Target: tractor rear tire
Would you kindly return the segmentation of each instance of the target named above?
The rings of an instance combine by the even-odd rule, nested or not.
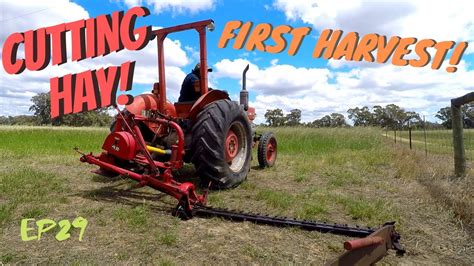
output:
[[[198,115],[192,129],[192,156],[191,160],[195,167],[198,175],[201,179],[201,185],[204,187],[210,186],[215,189],[226,189],[236,187],[245,180],[250,169],[252,139],[250,124],[246,115],[238,103],[225,99],[216,101],[205,106]]]

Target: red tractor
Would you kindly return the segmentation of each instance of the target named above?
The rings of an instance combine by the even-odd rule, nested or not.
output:
[[[248,174],[252,157],[252,147],[258,146],[258,162],[261,167],[270,167],[274,165],[277,154],[277,142],[275,137],[270,131],[261,135],[257,134],[253,122],[256,116],[254,108],[248,106],[248,92],[246,88],[246,75],[248,65],[243,72],[243,87],[240,93],[240,103],[231,100],[227,92],[208,89],[208,68],[206,56],[206,29],[213,30],[214,26],[212,19],[155,30],[152,33],[158,43],[158,74],[159,82],[155,83],[151,94],[143,94],[135,97],[132,103],[126,106],[124,110],[119,112],[102,147],[104,151],[99,156],[85,155],[80,160],[101,166],[97,173],[108,176],[125,175],[137,180],[143,185],[148,185],[187,202],[188,209],[198,203],[205,203],[205,196],[196,195],[193,183],[179,183],[172,176],[172,170],[181,168],[184,163],[193,163],[203,186],[222,189],[235,187],[245,180]],[[163,42],[169,33],[181,31],[195,29],[199,33],[200,45],[200,97],[197,101],[170,103],[166,97],[166,86]]]
[[[252,147],[258,146],[258,162],[261,167],[270,167],[274,165],[277,154],[277,142],[272,133],[257,134],[252,122],[255,117],[255,109],[248,106],[248,93],[246,89],[246,76],[248,65],[243,72],[243,88],[240,94],[240,103],[231,101],[227,92],[218,90],[209,90],[207,82],[206,39],[206,29],[213,30],[213,20],[207,20],[152,31],[158,42],[158,66],[159,82],[154,84],[152,94],[143,94],[135,97],[133,102],[122,111],[118,110],[117,118],[111,127],[111,132],[106,138],[102,147],[104,151],[98,156],[82,153],[81,161],[100,166],[96,173],[107,176],[123,175],[138,181],[142,187],[146,185],[168,194],[180,200],[173,214],[187,220],[193,216],[208,217],[219,217],[236,221],[249,221],[262,224],[284,227],[295,226],[305,230],[326,232],[364,238],[349,241],[344,245],[348,251],[330,265],[344,265],[359,262],[364,265],[374,263],[382,258],[389,249],[395,249],[399,255],[405,252],[399,243],[400,235],[395,231],[394,222],[387,223],[377,229],[366,228],[281,217],[270,216],[218,209],[206,206],[207,196],[207,188],[202,195],[197,193],[194,184],[189,182],[180,183],[172,175],[173,170],[181,168],[184,162],[193,162],[203,187],[224,188],[236,187],[245,180],[250,169],[251,154]],[[168,33],[196,29],[200,38],[200,98],[192,102],[179,102],[173,104],[166,99],[166,89],[163,43]]]

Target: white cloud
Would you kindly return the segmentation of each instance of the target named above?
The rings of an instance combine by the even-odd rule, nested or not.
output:
[[[278,91],[278,85],[271,82],[270,76],[261,75],[258,83],[269,85],[257,97],[254,103],[262,114],[259,119],[263,119],[263,114],[266,109],[281,108],[285,111],[295,108],[303,109],[303,119],[309,121],[332,112],[345,112],[348,108],[366,105],[370,106],[394,103],[404,108],[428,115],[427,119],[432,119],[439,108],[448,106],[450,99],[474,90],[472,83],[473,71],[468,71],[465,60],[460,62],[457,73],[447,73],[443,68],[448,65],[446,61],[439,70],[433,70],[428,66],[420,68],[394,66],[389,63],[383,64],[330,59],[327,65],[333,69],[326,80],[317,86],[322,89],[323,93],[304,83],[305,88],[298,86],[298,82],[286,84],[289,90],[302,92],[296,95],[284,95]],[[445,2],[421,1],[370,1],[354,0],[348,1],[310,0],[275,0],[273,7],[283,12],[290,22],[298,20],[310,24],[319,31],[326,28],[343,30],[345,32],[355,31],[362,35],[369,33],[375,33],[388,36],[415,37],[419,40],[429,38],[439,41],[451,40],[471,42],[465,54],[474,52],[474,22],[469,1]],[[310,75],[297,77],[297,81],[311,79]],[[280,74],[290,76],[295,75],[291,70]],[[348,72],[340,71],[343,66],[352,70]],[[276,64],[270,68],[277,68]]]
[[[163,12],[170,11],[174,14],[182,14],[188,12],[192,14],[195,14],[199,12],[209,10],[214,8],[215,2],[214,0],[124,0],[124,2],[128,7],[132,7],[141,5],[145,4],[152,7],[152,13],[158,14]]]
[[[53,77],[111,66],[118,66],[127,61],[136,61],[133,84],[142,84],[149,85],[151,90],[153,83],[158,81],[156,40],[152,40],[145,48],[139,51],[133,51],[123,50],[117,53],[114,52],[104,57],[98,57],[91,59],[86,59],[79,62],[71,62],[70,57],[71,47],[69,33],[66,37],[66,49],[68,53],[68,62],[59,66],[48,65],[43,71],[33,71],[26,70],[18,75],[9,75],[2,69],[0,75],[0,115],[13,115],[26,114],[31,103],[29,99],[37,93],[50,91],[49,79]],[[20,32],[77,20],[90,18],[88,12],[78,5],[67,1],[32,1],[30,6],[21,1],[5,3],[1,12],[2,28],[7,29],[0,32],[1,37],[0,43],[4,42],[8,35],[14,32]],[[168,93],[169,100],[176,100],[178,96],[180,87],[185,74],[181,69],[189,64],[190,60],[179,40],[165,39],[165,58]],[[23,55],[22,49],[23,45],[20,45],[19,58]],[[132,87],[132,94],[135,94]],[[21,14],[29,14],[24,16]]]
[[[72,21],[89,18],[89,15],[87,11],[79,5],[68,0],[43,0],[41,1],[2,1],[1,4],[2,12],[0,12],[0,26],[1,24],[0,38],[2,46],[5,39],[13,32],[23,32],[29,30],[63,23],[66,21]],[[67,9],[67,13],[63,11]]]
[[[297,97],[311,91],[318,91],[322,89],[322,86],[326,86],[331,74],[328,69],[318,68],[306,68],[302,67],[298,68],[290,65],[282,65],[274,64],[267,68],[261,69],[256,65],[247,60],[241,59],[232,60],[224,59],[214,65],[216,70],[215,78],[226,77],[232,78],[240,80],[242,75],[242,71],[248,63],[250,66],[247,76],[247,86],[250,91],[266,94],[291,95]]]
[[[256,94],[256,100],[251,103],[257,110],[257,123],[265,122],[263,116],[267,109],[282,108],[286,113],[295,108],[302,110],[302,120],[308,122],[333,112],[344,113],[350,108],[365,106],[396,104],[405,109],[428,115],[428,119],[433,120],[435,112],[443,107],[448,106],[451,98],[460,96],[474,90],[472,83],[473,71],[468,71],[463,60],[459,65],[458,71],[454,74],[441,70],[434,71],[429,68],[419,68],[399,67],[391,65],[383,65],[377,68],[355,68],[348,72],[336,71],[331,72],[327,69],[321,68],[297,68],[292,66],[275,64],[263,69],[250,63],[250,67],[247,84],[251,94]],[[215,78],[230,78],[240,81],[242,70],[249,61],[241,59],[232,60],[225,59],[215,64],[216,71]]]
[[[375,33],[388,36],[415,37],[420,40],[427,38],[442,41],[448,40],[474,42],[474,18],[472,14],[471,1],[466,0],[453,2],[445,1],[431,1],[427,0],[415,1],[370,1],[358,0],[342,1],[320,0],[277,0],[273,3],[275,8],[281,10],[290,21],[299,20],[313,25],[316,29],[321,30],[326,28],[335,29],[340,29],[346,32],[354,31],[359,32],[361,36],[368,33]],[[467,53],[474,53],[474,47],[468,47]]]

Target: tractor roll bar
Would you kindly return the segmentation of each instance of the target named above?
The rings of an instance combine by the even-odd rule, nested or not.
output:
[[[214,28],[214,21],[210,19],[201,21],[185,24],[160,29],[152,31],[152,37],[157,36],[158,54],[158,65],[159,87],[159,94],[160,92],[158,107],[159,111],[163,113],[166,102],[166,86],[165,73],[164,54],[163,43],[167,35],[170,33],[183,31],[191,29],[195,29],[199,33],[200,53],[200,86],[201,96],[208,92],[207,61],[206,38],[206,28],[212,31]]]

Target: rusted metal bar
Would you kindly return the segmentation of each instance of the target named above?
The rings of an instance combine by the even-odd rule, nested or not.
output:
[[[326,264],[328,266],[353,265],[372,265],[383,258],[387,253],[388,250],[392,248],[396,249],[398,255],[402,255],[405,253],[404,249],[400,247],[398,241],[394,235],[395,232],[393,224],[387,224],[365,238],[347,241],[343,244],[347,251],[333,261]]]

